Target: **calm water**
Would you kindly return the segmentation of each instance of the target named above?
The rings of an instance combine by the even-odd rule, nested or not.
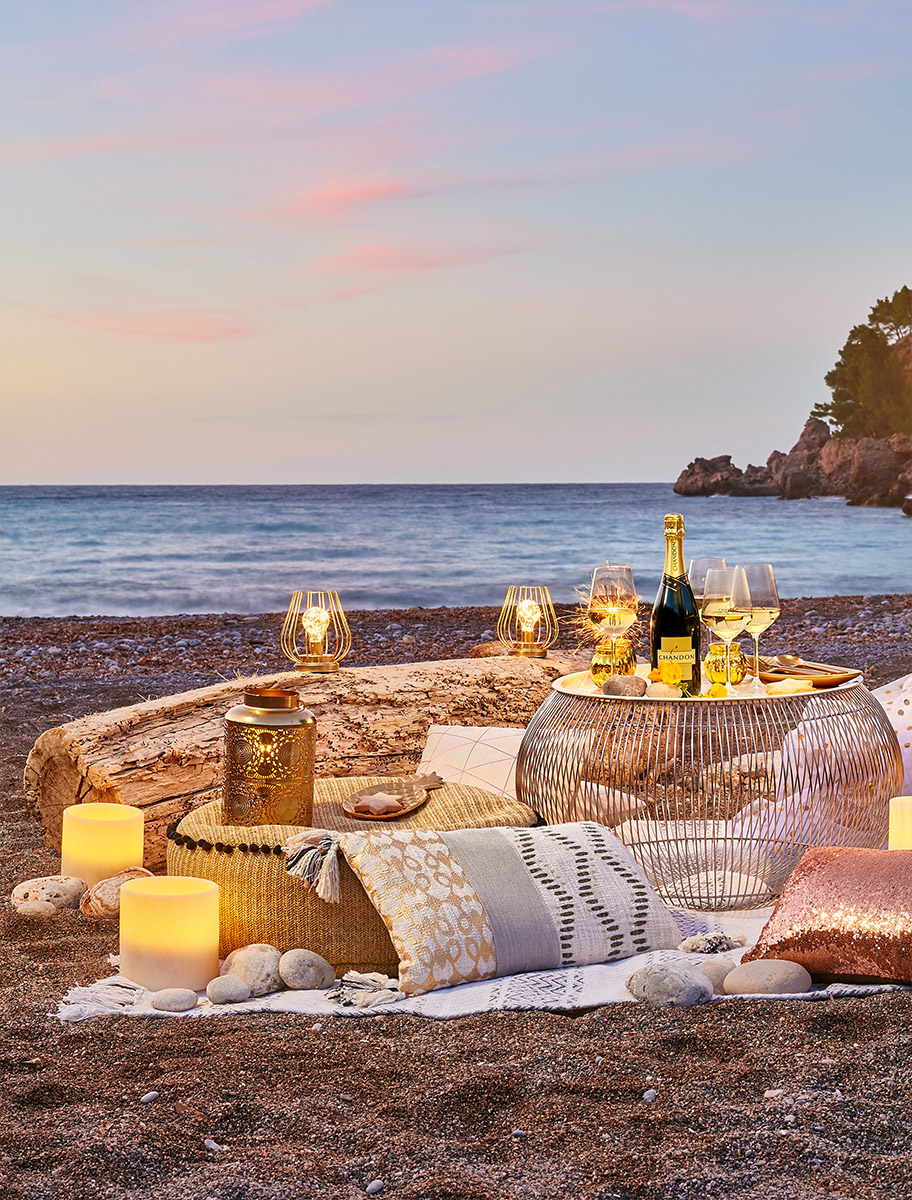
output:
[[[772,561],[783,596],[912,592],[912,522],[896,510],[852,509],[839,499],[796,501],[732,498],[687,499],[675,496],[670,484],[565,484],[561,485],[371,486],[0,487],[0,615],[146,615],[179,613],[280,611],[295,588],[336,587],[346,608],[498,604],[510,583],[546,583],[555,600],[570,601],[596,565],[606,559],[632,564],[640,595],[652,599],[663,563],[663,515],[670,510],[685,513],[687,557],[720,553],[731,561]]]

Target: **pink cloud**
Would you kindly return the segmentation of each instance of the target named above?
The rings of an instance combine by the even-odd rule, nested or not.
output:
[[[160,49],[198,40],[234,40],[239,38],[262,36],[273,32],[279,26],[315,10],[338,2],[338,0],[158,0],[150,9],[152,16],[125,22],[120,28],[118,40],[123,44],[144,49]]]
[[[402,277],[412,276],[443,269],[469,265],[510,254],[522,252],[530,247],[496,248],[459,248],[443,250],[391,245],[380,243],[364,243],[352,247],[344,253],[314,260],[308,269],[313,273],[328,274],[356,272]]]
[[[721,143],[684,142],[665,145],[650,145],[626,148],[591,160],[540,165],[530,169],[477,174],[463,173],[421,181],[398,178],[386,173],[341,177],[315,187],[284,195],[245,215],[248,220],[283,220],[299,218],[341,218],[351,215],[354,210],[374,204],[475,192],[532,189],[559,186],[601,178],[619,172],[667,166],[690,166],[712,161],[741,160],[746,154],[744,147]]]
[[[0,148],[0,162],[6,169],[36,161],[117,151],[131,151],[170,148],[198,148],[209,143],[207,138],[192,136],[152,136],[111,134],[103,135],[39,140],[27,142],[9,143]]]
[[[173,343],[196,343],[218,341],[247,336],[253,332],[253,325],[245,314],[235,310],[189,308],[154,311],[119,312],[96,312],[79,317],[67,314],[49,312],[44,315],[54,320],[105,331],[123,337],[141,337]]]

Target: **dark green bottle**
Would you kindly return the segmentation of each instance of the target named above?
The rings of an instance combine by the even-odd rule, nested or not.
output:
[[[681,514],[668,514],[665,518],[666,557],[663,576],[650,617],[650,633],[651,667],[655,669],[665,663],[675,663],[681,670],[680,686],[685,696],[698,696],[702,688],[700,653],[700,622],[699,611],[685,570],[683,552],[684,521]]]

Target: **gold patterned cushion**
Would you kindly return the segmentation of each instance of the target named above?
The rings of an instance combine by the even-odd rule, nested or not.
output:
[[[523,972],[611,961],[653,949],[675,947],[681,939],[677,925],[625,847],[605,828],[591,822],[534,828],[350,832],[338,836],[339,847],[387,927],[399,959],[400,987],[412,996],[447,986]]]

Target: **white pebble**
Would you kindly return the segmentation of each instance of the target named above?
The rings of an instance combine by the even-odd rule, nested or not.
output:
[[[645,1104],[650,1104],[657,1098],[657,1090],[649,1088],[643,1094],[642,1098]]]
[[[229,974],[220,976],[209,982],[206,988],[207,997],[212,1004],[225,1004],[240,1003],[250,998],[250,988],[247,982],[238,976]]]
[[[279,972],[281,953],[277,948],[269,944],[257,943],[238,948],[229,954],[222,965],[220,974],[238,976],[248,984],[251,996],[256,997],[281,989],[283,985]]]
[[[158,1098],[160,1093],[154,1090],[146,1093],[141,1097],[139,1102],[142,1104],[149,1104]]]
[[[16,908],[20,908],[23,903],[37,901],[51,903],[55,909],[77,908],[86,888],[84,882],[73,876],[55,875],[57,876],[40,877],[25,881],[14,888],[11,894],[11,903]]]
[[[385,1186],[384,1182],[380,1179],[375,1179],[368,1184],[365,1190],[368,1195],[375,1195],[383,1191]]]
[[[19,915],[48,917],[56,915],[58,908],[52,902],[43,900],[28,900],[22,902],[14,908]]]
[[[279,961],[278,970],[281,980],[288,988],[296,990],[311,990],[328,988],[336,981],[335,969],[323,958],[314,952],[304,949],[292,949],[283,954]]]
[[[172,1012],[184,1012],[196,1007],[197,1001],[197,996],[195,992],[186,988],[166,988],[150,994],[150,1003],[153,1008],[159,1011]]]
[[[208,1149],[214,1151],[220,1151],[224,1148],[211,1138],[206,1138],[204,1141],[204,1146]]]

